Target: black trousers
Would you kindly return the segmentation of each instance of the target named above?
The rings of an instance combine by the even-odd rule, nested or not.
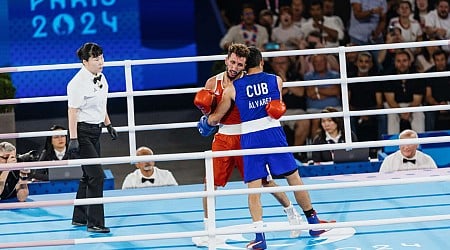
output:
[[[83,175],[80,180],[78,190],[76,195],[76,199],[93,198],[99,198],[103,197],[104,172],[100,164],[94,165],[83,165],[82,168]],[[98,124],[91,124],[80,122],[77,125],[78,138],[80,153],[80,158],[95,158],[100,157],[100,144],[101,126]],[[83,205],[75,206],[74,209],[72,220],[76,222],[87,223],[87,227],[96,226],[104,226],[104,208],[103,204],[97,204],[93,205]]]

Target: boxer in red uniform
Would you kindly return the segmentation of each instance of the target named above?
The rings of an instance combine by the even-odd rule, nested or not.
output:
[[[205,116],[214,111],[216,105],[221,100],[223,91],[227,86],[232,85],[233,80],[237,79],[243,76],[247,57],[249,53],[247,46],[242,44],[231,44],[228,49],[228,54],[225,60],[226,71],[218,74],[208,79],[204,88],[197,93],[194,99],[194,103],[202,112]],[[218,132],[214,135],[214,139],[212,143],[212,151],[237,150],[241,149],[240,138],[241,130],[239,113],[236,107],[233,105],[221,120]],[[214,186],[216,190],[218,186],[224,187],[227,183],[231,175],[234,168],[237,168],[243,179],[243,163],[242,156],[228,156],[226,157],[219,157],[213,158]],[[302,218],[297,212],[284,192],[272,193],[283,207],[286,214],[291,225],[297,225],[301,223]],[[208,213],[206,203],[206,196],[203,200],[205,228],[207,224]],[[277,186],[273,180],[263,180],[263,187],[273,187]],[[199,245],[196,241],[197,246],[207,246],[208,237],[206,235]],[[296,230],[291,232],[291,237],[298,237],[302,230]],[[215,130],[203,135],[208,136],[215,132]]]

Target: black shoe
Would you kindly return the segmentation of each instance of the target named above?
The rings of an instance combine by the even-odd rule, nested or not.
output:
[[[72,225],[75,226],[85,226],[88,224],[81,222],[72,221]]]
[[[109,233],[110,231],[111,230],[107,227],[101,226],[91,226],[87,228],[88,233],[89,232],[102,233]]]

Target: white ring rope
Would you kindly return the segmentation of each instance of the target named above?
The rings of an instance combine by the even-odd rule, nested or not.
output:
[[[370,220],[341,222],[321,224],[314,224],[292,225],[280,227],[269,226],[258,230],[250,228],[234,229],[215,229],[215,235],[221,235],[243,233],[247,233],[280,231],[284,231],[296,229],[305,230],[313,229],[317,230],[322,229],[352,227],[373,226],[426,222],[435,221],[450,220],[450,214],[441,215],[421,216]],[[178,238],[183,238],[203,236],[207,236],[210,234],[205,231],[191,231],[189,232],[163,233],[159,234],[149,234],[125,236],[116,236],[100,238],[84,238],[76,239],[56,240],[38,241],[20,242],[0,243],[0,248],[12,248],[40,246],[76,245],[81,244],[105,243],[112,242],[124,242],[148,240],[154,240]]]
[[[411,112],[424,112],[431,111],[448,110],[450,109],[450,105],[434,105],[432,106],[408,107],[399,108],[381,109],[350,111],[342,111],[330,113],[317,113],[311,114],[289,115],[283,116],[279,121],[287,121],[305,119],[316,119],[328,117],[355,116],[389,114]],[[179,123],[153,124],[151,125],[136,125],[133,127],[133,131],[144,131],[153,130],[170,129],[189,128],[193,128],[197,126],[197,122],[181,122]],[[4,133],[0,134],[0,139],[24,138],[45,136],[58,135],[64,135],[65,129],[60,131],[29,132],[11,133]],[[126,126],[119,127],[115,127],[118,132],[126,132],[131,130]],[[104,128],[101,132],[105,133],[108,131]]]
[[[138,195],[114,197],[92,198],[80,199],[45,201],[23,202],[0,203],[0,210],[5,209],[33,208],[38,207],[74,205],[89,205],[98,204],[130,202],[180,199],[206,197],[207,196],[225,196],[240,195],[262,193],[287,192],[309,190],[323,190],[343,188],[365,187],[395,185],[403,185],[408,184],[450,181],[450,175],[445,175],[441,176],[419,177],[400,179],[372,180],[368,181],[360,181],[340,183],[312,184],[308,184],[296,186],[285,186],[244,189],[238,189],[207,191],[199,191],[191,192],[142,195]]]
[[[141,156],[133,156],[111,157],[67,160],[55,161],[42,161],[28,162],[10,163],[0,164],[0,170],[8,170],[31,169],[40,168],[50,166],[69,166],[90,165],[97,164],[108,165],[124,163],[132,163],[146,161],[169,161],[184,160],[207,159],[211,159],[211,157],[234,156],[274,153],[299,152],[321,151],[326,150],[341,149],[365,148],[383,146],[392,146],[409,144],[432,143],[450,142],[450,136],[441,136],[437,137],[432,137],[409,139],[399,139],[375,141],[369,141],[346,143],[296,146],[265,148],[219,151],[215,151],[183,153],[164,154]]]
[[[321,150],[362,148],[417,143],[437,143],[450,141],[450,136],[440,136],[427,138],[357,142],[351,142],[336,144],[297,146],[279,148],[268,148],[240,150],[195,152],[191,153],[169,154],[146,156],[134,156],[82,159],[53,162],[27,162],[11,164],[2,164],[0,170],[103,164],[131,163],[141,161],[165,161],[199,159],[205,159],[207,168],[211,169],[211,157],[273,153],[317,151]],[[450,181],[450,176],[434,176],[428,177],[341,183],[335,183],[265,188],[225,190],[215,190],[209,186],[206,191],[130,196],[48,201],[5,203],[0,204],[0,209],[10,209],[49,206],[65,206],[120,202],[159,200],[179,198],[213,197],[223,195],[238,195],[287,191],[376,186],[445,181]],[[412,48],[416,47],[450,45],[448,40],[359,46],[287,51],[263,52],[264,57],[338,53],[342,72],[340,78],[327,80],[286,82],[286,87],[331,84],[341,84],[342,93],[343,97],[348,97],[346,92],[348,83],[358,83],[370,81],[384,81],[389,80],[449,76],[450,72],[422,73],[398,75],[347,78],[345,70],[345,53],[392,48]],[[199,88],[140,91],[132,91],[131,65],[141,65],[223,60],[226,55],[171,58],[140,60],[130,60],[106,62],[104,66],[125,66],[126,92],[109,93],[108,98],[127,97],[129,113],[132,110],[132,97],[137,96],[160,95],[195,93]],[[231,232],[241,233],[246,232],[256,232],[251,229],[219,229],[212,227],[210,232],[200,231],[111,237],[88,239],[49,240],[45,241],[0,243],[0,248],[9,247],[50,246],[144,240],[227,234]],[[313,229],[358,226],[368,226],[442,220],[450,220],[450,215],[433,215],[416,217],[344,222],[329,224],[291,226],[282,228],[268,227],[263,231],[284,231],[292,229]],[[288,120],[343,116],[345,123],[345,132],[349,131],[348,117],[356,115],[369,115],[399,113],[417,111],[433,111],[449,109],[450,105],[446,105],[404,108],[356,111],[348,111],[348,100],[344,98],[343,103],[343,111],[332,114],[307,114],[282,117],[281,121]],[[129,114],[128,126],[116,128],[120,132],[130,131],[130,156],[134,149],[133,133],[140,130],[144,131],[151,130],[195,127],[196,122],[146,125],[136,126],[134,122],[134,114]],[[0,73],[69,69],[79,68],[81,64],[70,64],[44,65],[0,68]],[[67,96],[54,96],[0,100],[0,105],[60,101],[67,101]],[[0,138],[18,138],[44,136],[62,134],[67,131],[44,131],[0,134]],[[212,180],[212,172],[207,169],[207,179]],[[210,219],[215,221],[214,211]],[[214,208],[214,204],[207,206]]]
[[[382,81],[406,79],[427,78],[450,76],[450,71],[445,71],[441,72],[411,73],[407,74],[395,75],[370,76],[364,77],[356,77],[346,78],[348,83],[365,83],[371,81]],[[108,98],[118,98],[132,96],[166,95],[179,94],[185,94],[194,93],[201,89],[201,87],[196,88],[190,88],[168,89],[163,90],[129,91],[108,93]],[[27,98],[5,99],[0,100],[0,105],[34,103],[44,102],[65,101],[67,100],[67,96],[53,96],[51,97],[37,97]],[[310,80],[285,82],[283,86],[286,87],[320,85],[339,84],[343,83],[342,78],[332,78],[334,79]]]

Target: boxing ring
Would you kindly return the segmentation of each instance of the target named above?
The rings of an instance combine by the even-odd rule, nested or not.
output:
[[[104,249],[197,249],[194,243],[199,237],[207,235],[218,240],[210,240],[209,249],[243,249],[254,236],[247,204],[247,194],[258,192],[265,193],[262,197],[266,237],[268,249],[443,249],[450,247],[448,239],[450,232],[449,220],[450,196],[450,169],[426,170],[380,174],[376,173],[304,178],[305,185],[289,187],[284,180],[277,180],[280,187],[248,190],[243,182],[230,182],[226,188],[214,191],[212,181],[208,181],[207,190],[201,184],[131,190],[113,190],[104,192],[104,198],[75,200],[73,193],[46,195],[32,195],[26,203],[8,202],[0,203],[0,248],[71,249],[93,248]],[[342,116],[344,120],[347,143],[279,148],[215,152],[208,151],[177,154],[162,154],[150,156],[135,156],[136,142],[136,131],[142,131],[196,127],[196,121],[170,124],[135,125],[133,96],[195,93],[199,88],[141,91],[133,91],[132,76],[132,66],[137,65],[217,60],[223,60],[225,56],[211,56],[106,62],[104,66],[121,66],[125,68],[126,92],[109,93],[109,98],[126,97],[128,109],[128,126],[116,127],[119,133],[128,133],[130,156],[89,159],[82,159],[53,162],[37,162],[0,165],[0,170],[70,166],[98,163],[105,165],[143,161],[164,161],[205,159],[206,179],[212,180],[212,157],[231,155],[258,154],[284,152],[301,152],[321,150],[387,146],[416,143],[437,143],[450,141],[450,136],[396,140],[386,140],[367,142],[350,142],[350,116],[370,115],[419,111],[450,110],[450,105],[356,111],[349,111],[347,84],[387,80],[449,76],[450,72],[423,73],[357,78],[346,78],[345,53],[358,51],[443,45],[448,45],[448,41],[430,41],[425,42],[330,48],[313,50],[266,52],[263,56],[298,55],[338,53],[340,61],[341,78],[315,81],[286,82],[285,87],[330,84],[341,84],[343,112],[285,116],[280,120],[290,120]],[[313,205],[322,219],[338,221],[331,224],[290,226],[279,204],[266,193],[285,190],[292,201],[294,190],[310,190]],[[111,233],[99,235],[87,232],[84,227],[75,227],[70,224],[73,205],[99,204],[104,202],[106,225],[111,228]],[[64,64],[0,68],[0,72],[19,72],[79,68],[81,64]],[[65,96],[0,100],[0,105],[60,101],[68,100]],[[52,131],[26,132],[0,134],[0,139],[35,137],[62,134],[66,131]],[[201,197],[208,197],[209,219],[208,232],[204,229]],[[330,228],[333,229],[317,238],[310,238],[307,229]],[[301,229],[305,231],[299,238],[291,239],[288,234],[290,229]]]

